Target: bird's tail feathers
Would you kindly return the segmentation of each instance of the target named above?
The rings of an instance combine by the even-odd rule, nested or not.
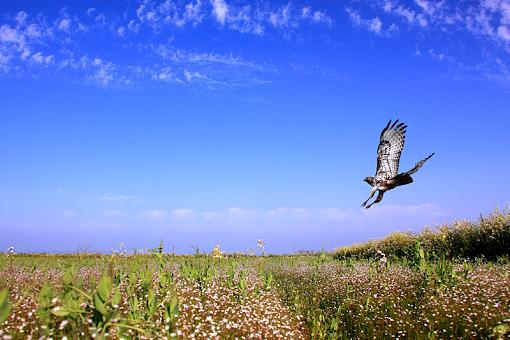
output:
[[[399,174],[393,178],[396,180],[391,182],[393,182],[395,187],[398,186],[405,185],[409,184],[413,182],[413,180],[409,173],[407,172]]]
[[[410,176],[411,175],[417,172],[423,165],[426,161],[432,157],[435,153],[433,153],[431,154],[422,160],[417,163],[416,164],[412,169],[407,172]]]

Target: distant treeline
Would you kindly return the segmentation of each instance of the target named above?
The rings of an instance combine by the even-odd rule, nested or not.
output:
[[[405,232],[395,232],[380,240],[372,240],[364,243],[341,247],[335,250],[334,256],[339,259],[356,258],[354,259],[372,258],[379,249],[388,257],[406,258],[411,259],[416,256],[416,247],[418,242],[424,251],[435,257],[441,257],[475,259],[483,257],[493,261],[497,257],[510,255],[510,208],[508,207],[503,211],[496,211],[486,216],[482,216],[476,221],[456,221],[449,225],[441,225],[434,229],[426,228],[419,233]]]

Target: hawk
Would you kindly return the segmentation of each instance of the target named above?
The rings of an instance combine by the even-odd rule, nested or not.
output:
[[[402,150],[404,146],[406,129],[407,125],[399,122],[398,118],[394,123],[390,120],[387,125],[382,131],[380,136],[380,140],[377,153],[377,168],[375,177],[367,177],[363,180],[371,185],[372,189],[369,197],[362,205],[362,207],[370,208],[374,204],[380,202],[383,198],[384,193],[398,186],[409,184],[413,182],[411,175],[415,173],[422,167],[424,163],[434,155],[433,153],[417,163],[411,170],[398,174],[399,163]],[[376,199],[371,204],[367,205],[368,201],[372,198],[376,191],[379,191]]]

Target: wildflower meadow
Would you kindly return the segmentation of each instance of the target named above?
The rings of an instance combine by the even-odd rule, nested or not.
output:
[[[207,339],[426,339],[510,338],[510,265],[508,250],[500,245],[508,243],[510,212],[504,211],[491,214],[476,222],[457,222],[434,231],[427,230],[419,234],[392,235],[382,240],[340,249],[332,253],[285,255],[272,255],[264,252],[265,241],[257,240],[259,255],[224,253],[219,245],[208,253],[202,253],[197,248],[194,255],[178,255],[166,252],[163,244],[153,249],[131,254],[122,249],[111,254],[82,253],[61,255],[49,254],[21,254],[10,248],[0,256],[0,337],[4,339],[56,339],[83,338],[112,339],[130,338]]]

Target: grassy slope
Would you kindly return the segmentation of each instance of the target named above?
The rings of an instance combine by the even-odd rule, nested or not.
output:
[[[425,229],[419,233],[411,233],[395,232],[382,239],[339,248],[335,252],[335,257],[340,259],[353,258],[372,258],[379,249],[389,257],[394,256],[400,258],[406,257],[411,259],[416,254],[415,248],[418,241],[424,250],[439,257],[444,255],[450,258],[457,258],[474,259],[480,257],[494,260],[501,256],[510,256],[510,208],[502,212],[496,211],[485,217],[481,216],[479,220],[474,222],[466,221],[457,221],[449,225],[441,225],[434,230]]]

